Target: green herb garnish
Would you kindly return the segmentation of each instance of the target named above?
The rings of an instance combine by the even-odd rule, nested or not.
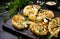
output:
[[[23,39],[22,36],[19,36],[18,39]]]
[[[40,9],[40,13],[43,13],[44,12],[43,9]]]
[[[40,5],[42,5],[46,3],[42,1],[41,2],[40,0]]]
[[[40,37],[37,37],[37,39],[40,39]]]
[[[22,8],[24,8],[22,7],[30,3],[32,4],[32,0],[12,0],[14,1],[11,0],[10,2],[6,3],[6,7],[9,8],[9,16],[12,17],[12,16],[17,9],[18,7],[18,10]]]
[[[38,28],[36,29],[40,31],[38,32],[40,32],[44,31],[40,28]]]
[[[48,39],[52,39],[52,35],[50,35],[46,38]]]
[[[28,16],[25,16],[25,19],[26,21],[29,20]]]
[[[0,13],[0,16],[7,13],[9,11],[5,11],[5,12]]]
[[[42,29],[39,29],[39,32],[42,32]]]
[[[9,19],[6,17],[4,17],[3,20],[5,22]]]
[[[0,9],[5,9],[5,6],[0,6]]]

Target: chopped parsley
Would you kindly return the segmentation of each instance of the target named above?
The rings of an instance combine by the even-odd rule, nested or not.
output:
[[[39,32],[42,32],[42,29],[39,29]]]
[[[27,15],[26,17],[25,15],[25,20],[29,20]]]
[[[38,32],[42,32],[43,30],[39,28],[36,29],[40,31]]]
[[[40,5],[44,5],[45,3],[46,2],[40,1]]]
[[[44,12],[43,9],[40,9],[40,13],[43,13]]]

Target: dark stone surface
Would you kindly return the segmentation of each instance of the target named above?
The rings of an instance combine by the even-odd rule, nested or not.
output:
[[[0,39],[17,39],[17,37],[7,32],[2,29],[2,25],[4,24],[3,19],[3,17],[0,17]]]
[[[0,10],[0,13],[6,13],[0,16],[0,39],[18,39],[18,36],[20,36],[24,39],[27,39],[25,38],[29,39],[30,39],[30,38],[21,34],[15,32],[11,32],[11,30],[9,30],[6,28],[3,29],[3,25],[5,24],[4,21],[4,17],[7,17],[9,21],[10,18],[8,14],[8,11],[4,10]],[[9,26],[9,25],[8,24],[8,26]],[[7,30],[8,30],[8,31],[7,32]]]
[[[1,15],[3,16],[0,16],[0,39],[17,39],[17,36],[14,35],[5,31],[2,29],[2,25],[4,24],[3,19],[5,16]],[[0,10],[0,13],[6,11],[4,10]]]
[[[30,30],[30,29],[19,30],[19,31],[15,29],[11,23],[11,19],[10,19],[3,25],[3,29],[11,33],[15,35],[19,36],[19,34],[22,35],[32,38],[36,39],[36,37]],[[7,29],[8,29],[9,30],[7,30]],[[17,34],[16,34],[16,33],[17,33]]]

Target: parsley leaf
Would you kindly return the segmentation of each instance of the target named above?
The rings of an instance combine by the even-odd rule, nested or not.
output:
[[[43,13],[44,12],[43,9],[40,9],[40,13]]]

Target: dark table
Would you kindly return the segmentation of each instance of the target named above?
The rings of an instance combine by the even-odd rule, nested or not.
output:
[[[17,36],[14,35],[3,30],[2,26],[4,23],[3,18],[6,17],[2,15],[1,17],[0,15],[0,39],[17,39]],[[0,14],[2,12],[5,12],[5,10],[0,10]]]
[[[8,11],[4,10],[0,10],[0,13],[4,13],[4,14],[0,16],[0,39],[18,39],[18,37],[20,37],[24,39],[27,39],[25,38],[30,39],[29,37],[22,35],[18,34],[20,35],[12,33],[7,31],[3,29],[3,25],[5,24],[4,19],[4,17],[7,17],[9,21],[10,18],[8,13],[10,13]]]
[[[0,17],[0,39],[18,39],[18,37],[17,36],[12,34],[8,32],[3,30],[2,26],[4,23],[3,19],[6,15],[7,18],[9,16],[6,14],[1,16]],[[56,10],[58,11],[54,11],[55,15],[55,16],[59,17],[60,16],[59,12],[60,14],[60,11]],[[0,10],[0,13],[3,12],[7,11],[5,10]]]

